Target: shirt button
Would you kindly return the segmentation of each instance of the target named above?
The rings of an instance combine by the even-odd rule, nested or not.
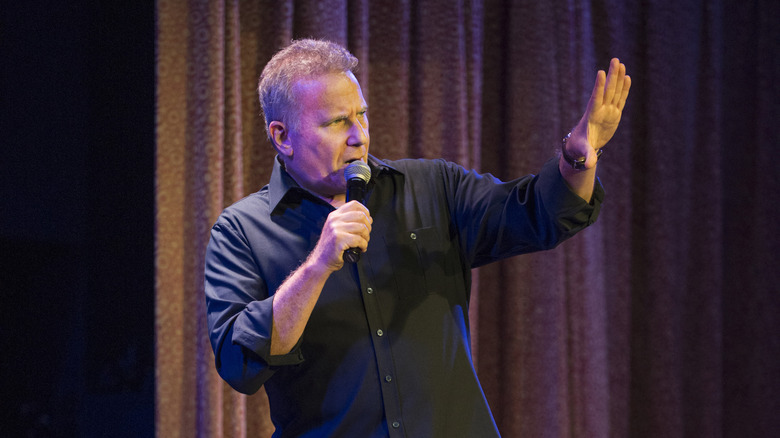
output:
[[[368,294],[372,294],[373,293],[373,289],[370,287],[368,287],[366,291]]]
[[[385,378],[385,379],[387,382],[391,382],[392,381],[392,377],[390,375],[386,375]]]
[[[412,240],[416,240],[417,238],[417,237],[416,233],[412,233],[411,232],[410,237]]]
[[[394,428],[398,428],[400,427],[400,423],[398,421],[394,421],[392,424],[393,429]]]
[[[384,333],[383,330],[379,329],[380,330],[377,330],[376,334],[381,337],[381,335],[382,337]]]

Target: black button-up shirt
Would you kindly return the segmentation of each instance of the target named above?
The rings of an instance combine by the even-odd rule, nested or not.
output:
[[[219,374],[237,391],[253,394],[264,383],[277,436],[422,437],[498,437],[498,432],[474,370],[470,350],[468,308],[472,268],[509,256],[553,247],[594,221],[604,194],[598,182],[591,205],[569,191],[553,159],[538,174],[506,183],[442,160],[381,161],[369,157],[373,177],[368,184],[366,204],[374,220],[368,249],[357,264],[348,264],[329,277],[297,346],[287,355],[271,357],[272,296],[280,285],[306,258],[316,244],[325,220],[333,207],[299,187],[276,161],[269,185],[226,209],[213,227],[206,256],[205,287],[210,335]]]

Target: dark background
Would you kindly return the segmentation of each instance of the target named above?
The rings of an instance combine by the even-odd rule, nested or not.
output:
[[[154,436],[154,190],[155,38],[153,2],[104,2],[80,0],[64,2],[28,1],[2,6],[0,29],[1,172],[0,177],[0,269],[2,364],[3,436],[51,436]]]

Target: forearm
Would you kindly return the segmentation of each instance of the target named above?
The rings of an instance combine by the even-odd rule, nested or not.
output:
[[[274,294],[273,301],[273,324],[270,351],[271,355],[281,355],[289,353],[294,347],[302,335],[314,307],[327,280],[333,271],[324,266],[311,256],[286,279]]]

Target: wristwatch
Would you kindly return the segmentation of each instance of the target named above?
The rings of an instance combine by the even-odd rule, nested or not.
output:
[[[585,170],[585,165],[586,157],[582,157],[575,159],[569,156],[566,152],[566,144],[571,136],[571,131],[562,139],[561,149],[561,153],[563,158],[573,169],[578,170]],[[599,159],[603,152],[603,148],[596,150],[597,160]]]

